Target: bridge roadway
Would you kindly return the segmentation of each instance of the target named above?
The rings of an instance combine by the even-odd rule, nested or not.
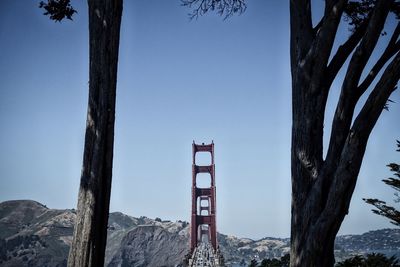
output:
[[[192,267],[217,267],[221,266],[220,263],[219,255],[217,255],[211,245],[207,242],[201,242],[195,249],[192,255],[192,257],[189,261],[189,266]]]

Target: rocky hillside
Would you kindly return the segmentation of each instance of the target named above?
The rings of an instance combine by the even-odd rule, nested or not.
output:
[[[112,267],[123,266],[174,266],[180,264],[188,252],[188,223],[180,221],[176,222],[153,220],[145,217],[135,218],[119,213],[110,213],[109,226],[106,254],[106,266]]]
[[[74,221],[76,217],[75,210],[59,210],[49,209],[45,206],[35,201],[22,200],[20,201],[8,201],[0,203],[0,266],[58,266],[66,266],[68,253],[72,238]],[[106,266],[174,266],[180,263],[187,253],[188,235],[188,222],[173,222],[149,219],[145,217],[135,218],[118,212],[110,214],[109,221],[108,242],[106,253]]]
[[[0,266],[66,266],[67,257],[72,238],[73,227],[76,215],[74,210],[58,210],[50,209],[38,202],[26,200],[8,201],[0,203]],[[175,266],[179,264],[187,253],[189,237],[189,231],[188,223],[180,221],[174,222],[142,217],[136,218],[117,212],[110,214],[109,221],[108,240],[106,252],[106,266]],[[258,240],[254,240],[219,234],[218,240],[228,266],[248,263],[253,258],[259,259],[276,257],[280,257],[289,252],[289,239],[265,238]],[[361,235],[338,236],[336,244],[336,255],[340,259],[356,254],[376,252],[381,252],[391,255],[400,253],[400,229],[386,229],[369,232]]]
[[[0,204],[0,266],[66,266],[66,259],[71,241],[72,231],[75,219],[75,214],[70,210],[59,210],[49,209],[45,206],[37,202],[31,201],[7,201]]]
[[[275,258],[279,258],[288,253],[290,249],[289,246],[289,239],[269,238],[265,238],[258,240],[254,240],[246,238],[238,238],[234,236],[230,236],[219,234],[218,237],[218,241],[222,252],[225,257],[227,263],[233,264],[237,265],[241,263],[243,264],[248,263],[253,259]]]

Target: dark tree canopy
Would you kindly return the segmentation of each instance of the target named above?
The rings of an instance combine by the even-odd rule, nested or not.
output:
[[[349,24],[349,31],[353,32],[360,28],[365,27],[376,4],[377,0],[359,0],[357,1],[349,1],[344,9],[344,18]],[[400,1],[395,1],[391,4],[390,11],[394,13],[397,19],[400,19]],[[382,31],[382,35],[386,35],[386,31]]]
[[[389,219],[391,223],[397,226],[400,226],[400,211],[392,206],[387,205],[387,203],[378,199],[374,199],[368,198],[370,199],[363,199],[366,203],[373,205],[376,209],[372,210],[374,213],[385,217]],[[387,165],[394,174],[395,178],[391,177],[383,180],[382,181],[396,190],[395,197],[395,202],[400,203],[400,165],[396,163],[391,163]],[[396,150],[400,152],[400,141],[397,141],[397,147],[399,148]]]
[[[72,16],[77,12],[71,5],[69,0],[47,0],[47,2],[41,1],[39,5],[39,7],[44,9],[45,11],[43,14],[50,17],[50,19],[59,22],[65,18],[72,20]]]
[[[260,267],[289,267],[290,261],[290,254],[286,254],[279,259],[274,258],[272,259],[263,259],[259,265],[257,266]]]
[[[257,267],[257,260],[254,259],[253,258],[248,266],[251,267]]]
[[[371,253],[373,254],[368,254],[365,256],[357,255],[351,258],[345,260],[336,264],[336,267],[400,267],[400,265],[399,261],[395,256],[387,257],[383,254],[379,253]]]

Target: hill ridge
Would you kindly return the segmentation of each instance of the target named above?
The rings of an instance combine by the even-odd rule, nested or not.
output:
[[[52,209],[34,200],[13,200],[0,202],[0,266],[66,266],[69,247],[71,245],[73,229],[76,213],[75,209]],[[173,222],[157,218],[153,219],[143,216],[137,218],[120,212],[111,212],[109,218],[109,223],[105,266],[110,267],[127,265],[132,266],[178,266],[188,251],[189,235],[189,223],[181,220]],[[248,263],[253,258],[259,259],[266,258],[278,258],[289,252],[289,238],[266,237],[256,240],[218,233],[219,244],[228,266],[241,263]],[[400,229],[386,229],[369,231],[363,234],[338,236],[336,241],[335,252],[338,261],[353,255],[375,252],[385,253],[390,256],[395,254],[400,256]]]

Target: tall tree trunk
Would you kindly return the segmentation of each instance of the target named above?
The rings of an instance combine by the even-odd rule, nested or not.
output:
[[[373,71],[365,71],[367,63],[374,50],[382,31],[393,0],[377,0],[363,22],[351,34],[347,41],[334,54],[332,49],[336,34],[347,0],[326,0],[323,19],[313,28],[311,17],[311,0],[290,1],[291,27],[292,112],[292,143],[291,152],[292,196],[291,241],[291,267],[330,267],[334,265],[334,244],[336,235],[344,218],[348,212],[351,199],[357,180],[369,136],[397,83],[400,78],[400,41],[396,41],[400,35],[400,23],[394,31],[386,49],[373,67]],[[342,85],[341,92],[333,120],[330,140],[325,160],[323,156],[323,139],[324,117],[328,93],[335,78],[349,57],[350,58]],[[387,62],[390,62],[377,81],[359,113],[355,115],[355,108],[360,98],[366,91],[379,72]],[[370,74],[365,79],[361,80],[363,71]]]
[[[88,0],[89,14],[89,37],[90,55],[89,78],[89,94],[85,141],[82,172],[78,200],[77,217],[74,231],[73,240],[69,255],[68,262],[68,267],[85,266],[99,267],[104,265],[104,260],[107,235],[107,230],[112,174],[115,112],[115,105],[119,41],[122,10],[122,0]]]

